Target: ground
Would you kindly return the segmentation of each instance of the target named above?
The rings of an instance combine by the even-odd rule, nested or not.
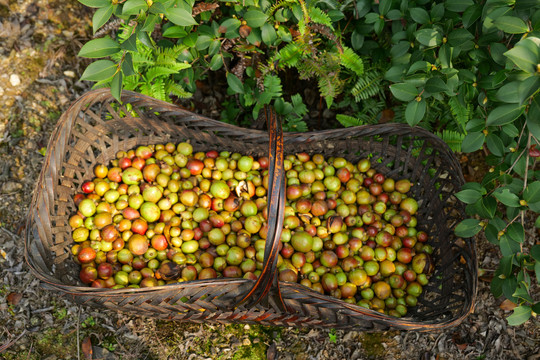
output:
[[[423,333],[399,331],[372,333],[310,329],[277,328],[253,325],[204,325],[166,322],[78,305],[44,289],[29,272],[23,258],[23,229],[34,186],[42,165],[48,139],[59,117],[74,99],[89,89],[89,84],[77,82],[86,64],[75,56],[82,43],[88,40],[91,12],[73,0],[0,0],[0,118],[0,319],[0,359],[83,359],[89,357],[96,359],[377,359],[540,359],[540,323],[537,318],[519,327],[508,327],[504,318],[510,313],[500,299],[494,299],[489,290],[489,276],[497,266],[499,253],[483,237],[478,239],[479,265],[485,272],[480,279],[475,310],[461,325],[443,332]],[[470,177],[483,170],[478,159],[462,158],[466,175]],[[539,234],[529,234],[537,240]]]

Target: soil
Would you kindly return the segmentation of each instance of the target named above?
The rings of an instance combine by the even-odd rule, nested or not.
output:
[[[72,0],[0,0],[0,119],[0,320],[0,359],[250,359],[491,359],[540,359],[540,323],[537,317],[520,326],[510,328],[504,318],[510,314],[506,303],[494,298],[489,291],[489,278],[498,265],[499,251],[482,237],[478,239],[479,264],[482,269],[475,310],[461,325],[443,332],[424,333],[400,331],[376,333],[238,325],[205,325],[165,322],[79,305],[43,289],[24,264],[22,231],[35,183],[42,165],[48,139],[60,115],[72,101],[89,89],[91,85],[77,81],[87,63],[76,57],[78,50],[90,37],[91,10]],[[466,175],[472,179],[484,170],[481,156],[462,158]],[[538,241],[538,233],[530,234],[528,241]],[[216,98],[205,101],[216,103]]]

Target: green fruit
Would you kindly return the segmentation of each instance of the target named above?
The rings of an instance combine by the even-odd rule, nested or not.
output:
[[[141,216],[148,222],[154,222],[158,220],[159,219],[161,215],[161,211],[159,207],[155,203],[151,202],[146,202],[141,205],[140,212]]]
[[[312,250],[313,244],[313,237],[308,233],[304,231],[298,231],[296,232],[295,232],[291,239],[291,244],[293,248],[297,251],[303,252],[306,253]]]
[[[252,169],[253,163],[253,157],[243,156],[238,160],[237,165],[237,166],[239,170],[244,172],[248,172]]]
[[[122,172],[122,182],[128,185],[134,185],[139,184],[141,180],[142,182],[143,176],[142,172],[138,169],[133,167],[129,167]]]
[[[95,214],[96,210],[96,205],[93,200],[89,199],[83,199],[79,204],[79,210],[83,216],[87,217],[87,218],[92,216]]]
[[[210,191],[213,197],[221,199],[227,199],[230,195],[230,189],[226,182],[221,180],[217,181],[214,181],[210,187]]]

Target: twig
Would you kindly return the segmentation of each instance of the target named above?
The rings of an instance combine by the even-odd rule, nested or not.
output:
[[[4,352],[6,350],[20,339],[27,331],[25,328],[22,333],[17,337],[11,341],[0,347],[0,353]]]

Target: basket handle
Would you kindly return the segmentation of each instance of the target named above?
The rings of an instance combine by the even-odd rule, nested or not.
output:
[[[283,226],[283,215],[285,204],[285,172],[283,166],[284,156],[283,133],[280,119],[272,108],[265,106],[264,110],[264,114],[267,124],[269,136],[269,172],[268,197],[267,210],[268,216],[267,221],[268,227],[263,264],[264,262],[264,266],[254,286],[235,306],[242,304],[249,308],[254,306],[266,297],[270,290],[274,287],[277,289],[272,295],[278,307],[285,310],[285,305],[281,296],[277,279],[277,264],[281,234]]]

